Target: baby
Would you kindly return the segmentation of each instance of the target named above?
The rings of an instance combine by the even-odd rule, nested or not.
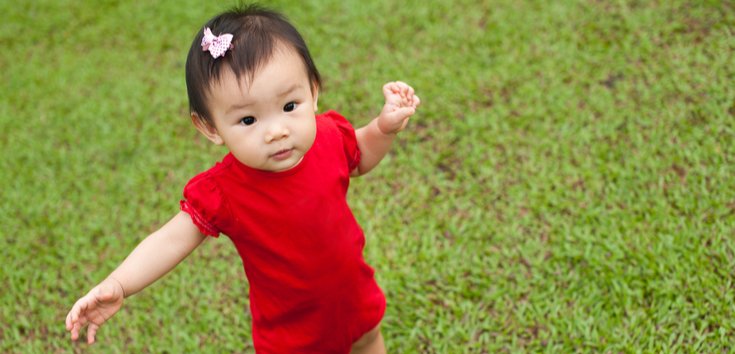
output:
[[[391,82],[382,87],[386,103],[378,117],[356,131],[345,118],[332,110],[316,116],[320,76],[302,37],[282,15],[257,6],[250,6],[226,12],[211,19],[198,33],[189,51],[186,66],[186,79],[192,123],[212,143],[226,146],[229,151],[222,161],[190,180],[184,189],[179,213],[140,243],[116,270],[75,303],[66,318],[66,327],[76,341],[81,329],[87,325],[87,342],[93,344],[98,328],[119,310],[125,298],[138,292],[167,273],[209,236],[227,235],[233,242],[242,260],[249,283],[253,343],[258,353],[384,353],[385,349],[379,327],[386,305],[385,298],[374,278],[374,271],[363,259],[364,236],[346,201],[350,177],[363,175],[375,167],[389,150],[396,134],[404,128],[421,101],[411,87],[401,82]]]

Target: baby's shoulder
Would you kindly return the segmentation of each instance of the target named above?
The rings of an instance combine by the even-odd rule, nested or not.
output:
[[[330,110],[319,114],[316,117],[317,123],[321,125],[335,127],[345,123],[349,123],[346,118],[336,111]]]
[[[184,189],[185,192],[195,190],[202,192],[214,192],[221,193],[219,190],[220,179],[224,176],[229,173],[231,163],[227,157],[221,161],[217,163],[209,169],[199,173],[190,179],[187,183]]]
[[[317,116],[317,131],[322,133],[324,135],[343,138],[346,137],[354,139],[355,130],[351,123],[344,116],[337,112],[332,110],[330,110]]]
[[[228,172],[227,164],[221,163],[217,163],[215,166],[191,178],[184,188],[183,193],[184,198],[180,201],[181,209],[191,215],[193,221],[199,228],[201,232],[208,235],[217,236],[220,232],[222,226],[227,224],[230,214],[227,206],[225,191],[226,187],[221,186],[221,176]]]

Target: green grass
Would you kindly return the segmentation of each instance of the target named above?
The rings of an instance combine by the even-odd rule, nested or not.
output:
[[[367,235],[366,254],[390,303],[382,327],[392,353],[517,352],[727,352],[735,346],[735,7],[731,1],[408,1],[275,1],[303,32],[325,80],[319,108],[339,110],[359,127],[380,111],[382,83],[399,78],[414,85],[424,104],[391,153],[373,173],[353,181],[349,200]],[[208,241],[164,279],[126,301],[123,310],[101,329],[95,347],[70,343],[62,322],[73,302],[116,267],[140,240],[175,213],[184,183],[225,154],[196,133],[188,120],[183,67],[189,43],[201,24],[225,7],[193,1],[145,2],[0,2],[0,150],[0,285],[0,352],[251,352],[246,282],[237,253],[226,238]]]

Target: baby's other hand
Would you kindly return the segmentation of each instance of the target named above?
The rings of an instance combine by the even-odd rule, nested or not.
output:
[[[378,127],[383,134],[394,134],[404,129],[408,122],[408,120],[415,112],[421,101],[418,96],[414,94],[414,89],[403,82],[398,81],[386,83],[383,87],[383,91],[385,99],[385,104],[378,119]]]
[[[71,338],[74,342],[79,338],[80,330],[84,327],[88,325],[87,334],[87,342],[90,344],[94,343],[96,333],[99,327],[119,310],[123,302],[124,296],[124,291],[119,282],[108,278],[100,284],[92,289],[88,294],[78,300],[74,305],[68,314],[65,322],[67,331],[71,332]]]

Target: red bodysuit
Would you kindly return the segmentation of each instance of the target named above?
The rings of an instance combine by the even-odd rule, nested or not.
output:
[[[385,311],[385,297],[374,279],[373,270],[363,259],[364,236],[346,201],[350,172],[359,164],[360,156],[354,130],[347,120],[336,112],[331,111],[316,117],[317,132],[314,144],[297,166],[282,172],[267,172],[244,166],[231,153],[209,170],[194,177],[185,188],[181,209],[189,214],[202,233],[217,237],[221,232],[231,238],[241,257],[250,286],[250,304],[253,320],[253,340],[257,353],[348,353],[353,342],[379,323]]]

